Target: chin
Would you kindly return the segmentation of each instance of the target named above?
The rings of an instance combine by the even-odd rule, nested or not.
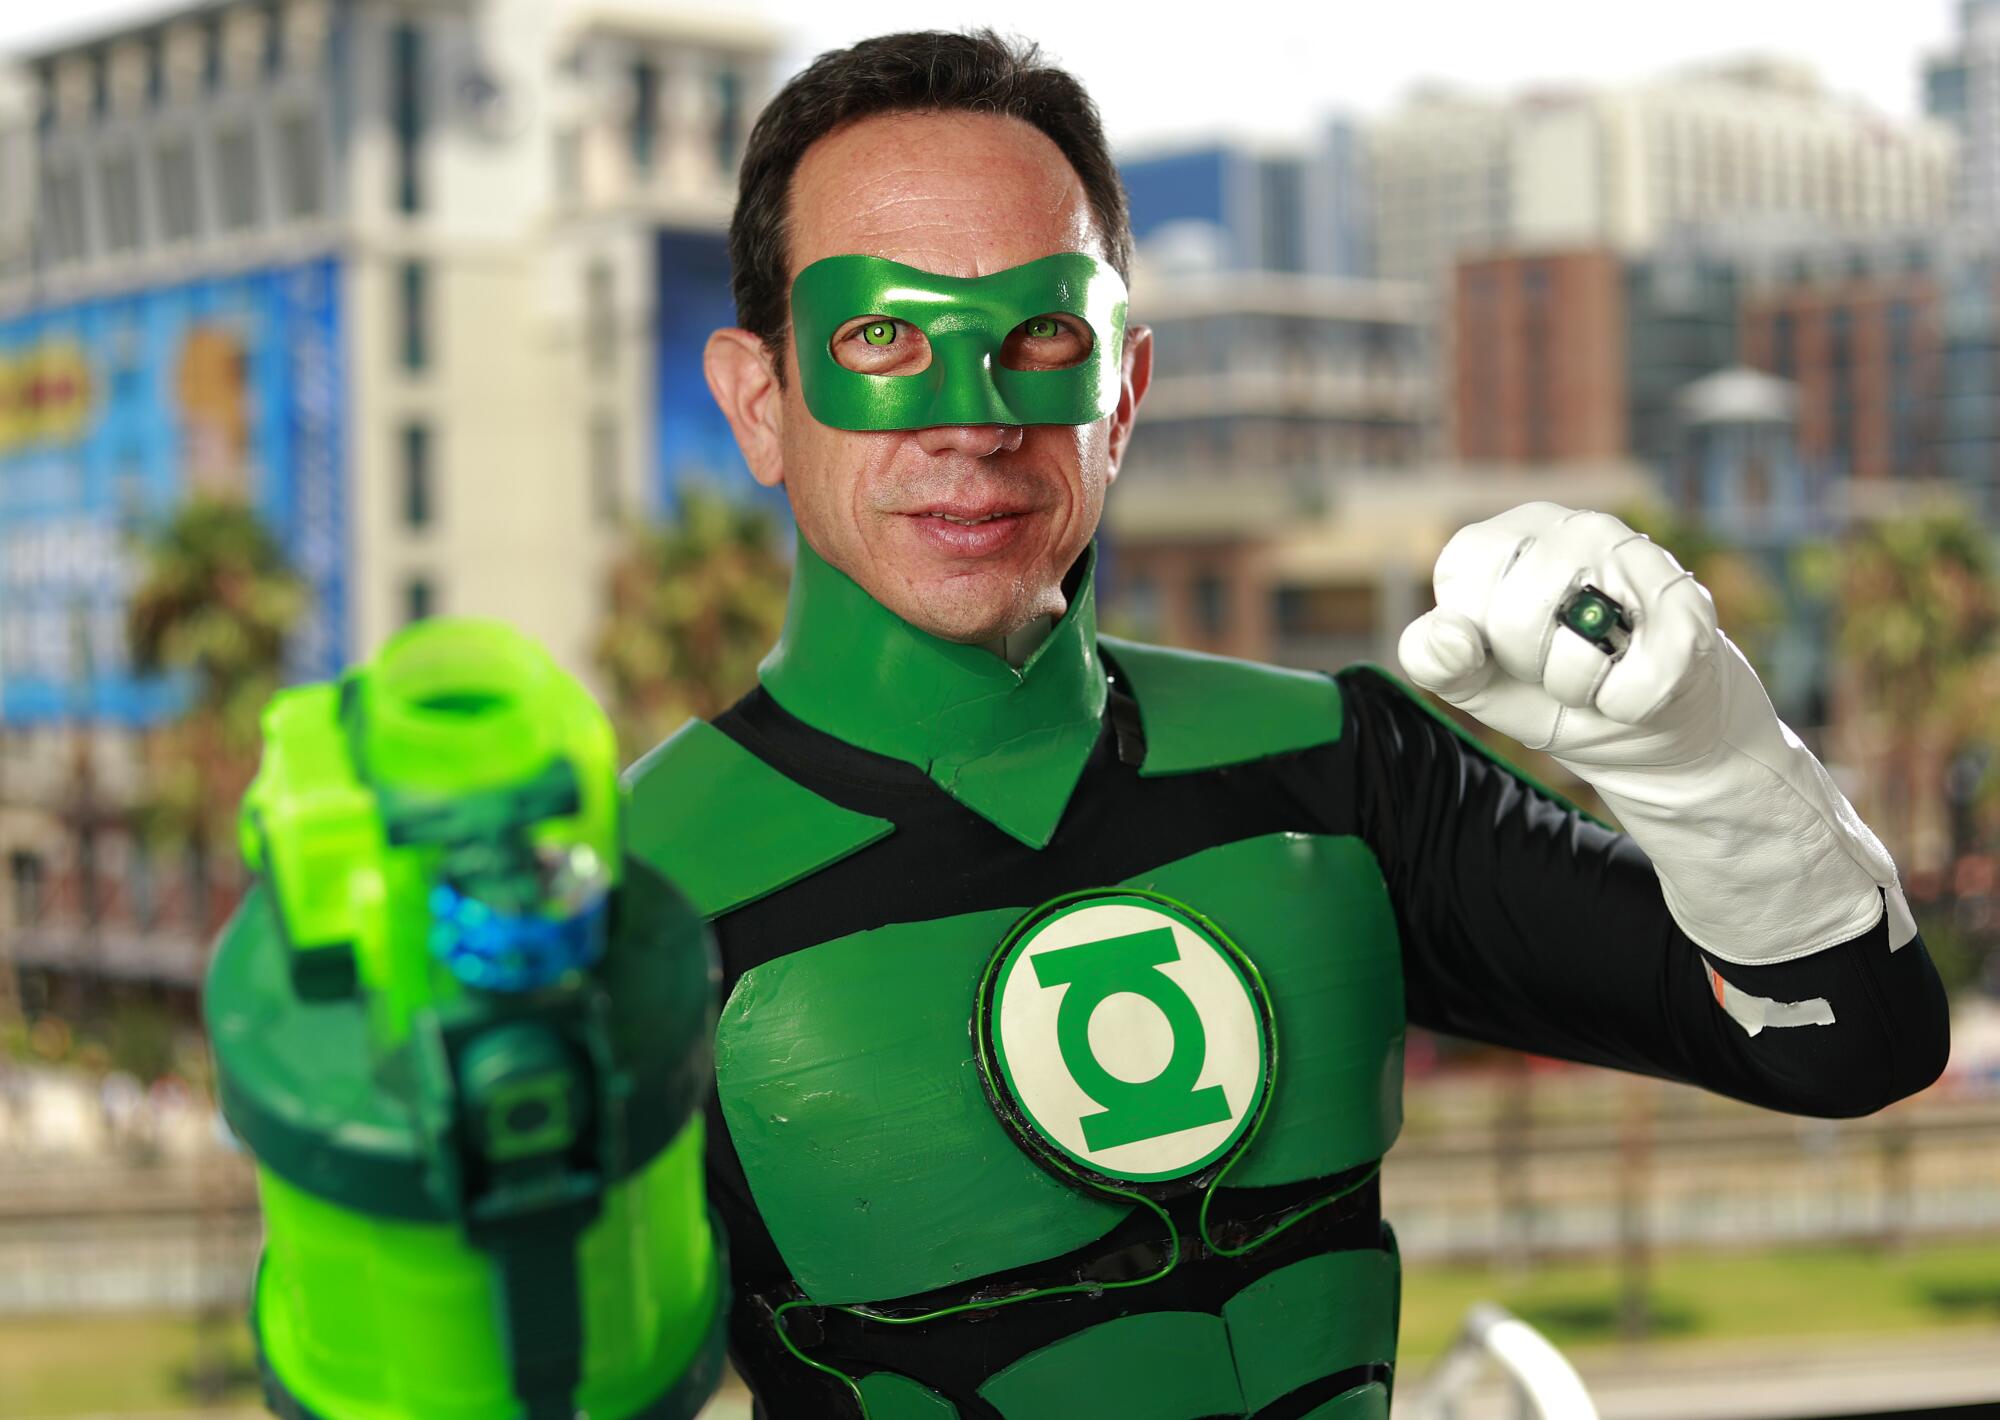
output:
[[[969,586],[951,594],[932,589],[920,595],[917,604],[899,613],[915,627],[941,639],[968,644],[983,643],[1011,633],[1029,620],[1035,613],[1023,610],[1022,598],[1014,594],[1018,586],[1016,582],[1007,587],[1008,595],[1000,597],[979,597]]]

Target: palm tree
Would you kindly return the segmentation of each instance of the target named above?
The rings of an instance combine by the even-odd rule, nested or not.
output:
[[[1989,533],[1965,509],[1949,504],[1858,527],[1835,559],[1823,557],[1813,569],[1837,596],[1847,718],[1861,737],[1855,759],[1881,766],[1874,797],[1891,850],[1913,854],[1915,866],[1933,866],[1942,856],[1940,804],[1945,765],[1967,743],[2000,741],[2000,646],[2000,594]]]
[[[611,572],[610,609],[595,652],[611,684],[609,709],[628,758],[648,749],[690,716],[712,717],[754,685],[757,665],[782,625],[791,569],[780,548],[777,521],[768,509],[738,502],[696,485],[683,492],[677,517],[670,522],[634,528]]]
[[[186,676],[188,699],[182,719],[156,733],[149,745],[149,798],[141,812],[141,825],[154,840],[169,839],[186,844],[198,897],[196,931],[207,933],[208,887],[218,853],[231,845],[238,802],[255,770],[261,710],[282,682],[286,642],[306,613],[310,592],[254,509],[234,498],[200,494],[178,505],[170,517],[140,536],[140,572],[127,607],[127,636],[133,662],[139,671]]]

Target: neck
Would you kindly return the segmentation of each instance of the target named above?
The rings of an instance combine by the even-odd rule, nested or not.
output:
[[[1026,651],[1029,627],[1004,640],[1026,650],[1019,664],[982,646],[950,642],[921,631],[887,610],[800,540],[783,633],[759,670],[764,686],[785,711],[851,744],[916,765],[961,803],[1032,846],[1045,845],[1096,738],[1107,689],[1097,652],[1093,585],[1094,549],[1086,552],[1068,610]]]

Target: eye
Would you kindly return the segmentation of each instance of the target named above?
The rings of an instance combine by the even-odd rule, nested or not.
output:
[[[1046,313],[1021,322],[1006,338],[1000,354],[1000,364],[1006,368],[1024,371],[1065,369],[1081,364],[1094,349],[1094,338],[1088,327],[1079,318],[1061,313]]]
[[[930,364],[930,346],[922,331],[905,321],[878,315],[867,315],[849,321],[837,329],[830,343],[830,352],[837,364],[849,370],[869,375],[898,375],[918,373]]]

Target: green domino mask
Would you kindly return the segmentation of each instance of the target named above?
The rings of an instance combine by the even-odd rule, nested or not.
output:
[[[1059,253],[978,278],[949,277],[868,255],[838,255],[813,262],[798,274],[792,292],[793,321],[805,404],[819,422],[843,430],[893,430],[955,425],[1089,424],[1116,409],[1127,291],[1113,267],[1085,253]],[[929,364],[910,373],[867,373],[840,363],[832,351],[836,335],[877,348],[916,337],[929,344]],[[1050,348],[1061,348],[1065,324],[1041,318],[1066,315],[1089,329],[1089,351],[1061,368],[1009,368],[1002,353],[1017,364],[1032,363],[1043,331],[1055,331]],[[856,330],[851,324],[861,317],[879,318]],[[854,360],[876,359],[857,350]]]

